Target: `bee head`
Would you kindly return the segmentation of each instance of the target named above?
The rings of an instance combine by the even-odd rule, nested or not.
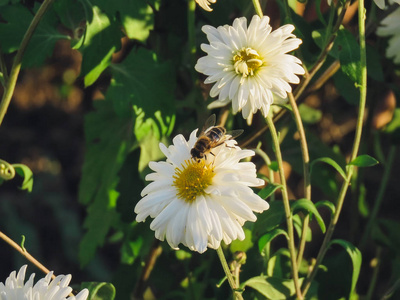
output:
[[[202,153],[195,148],[192,148],[190,152],[192,157],[192,158],[196,158],[199,159],[203,158],[203,153]]]

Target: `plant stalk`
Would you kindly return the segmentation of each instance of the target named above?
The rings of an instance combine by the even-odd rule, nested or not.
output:
[[[302,154],[303,166],[304,188],[304,197],[311,201],[311,190],[310,165],[310,161],[308,147],[304,128],[303,124],[297,104],[294,98],[292,93],[288,93],[289,101],[292,108],[294,117],[296,124],[300,137],[300,145]],[[298,268],[302,261],[304,251],[306,242],[306,235],[309,224],[309,215],[306,215],[303,220],[301,237],[299,242],[297,258],[297,262]]]
[[[267,116],[266,120],[271,133],[272,138],[275,149],[275,153],[278,164],[279,170],[280,179],[282,186],[282,194],[288,232],[289,239],[288,242],[288,246],[290,254],[292,270],[292,276],[294,283],[297,299],[304,299],[301,293],[298,275],[298,271],[296,259],[296,254],[294,241],[293,218],[290,207],[285,176],[284,173],[282,154],[281,154],[279,141],[276,129],[272,119],[270,116]]]
[[[225,274],[226,274],[227,279],[234,295],[235,299],[239,300],[243,300],[243,298],[240,292],[236,290],[238,289],[238,288],[228,265],[222,249],[221,246],[216,250]]]
[[[357,157],[360,145],[362,133],[366,102],[367,82],[366,52],[365,37],[365,15],[364,0],[358,0],[359,41],[360,45],[360,57],[361,73],[359,89],[360,87],[360,99],[357,123],[355,136],[350,159],[350,163]],[[337,202],[335,214],[333,215],[323,242],[319,252],[317,256],[316,263],[312,271],[303,283],[303,293],[305,296],[311,284],[328,249],[328,246],[339,218],[344,201],[354,170],[354,165],[348,165],[347,168],[346,177],[342,185]]]

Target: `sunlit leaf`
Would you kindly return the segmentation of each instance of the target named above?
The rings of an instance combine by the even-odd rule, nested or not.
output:
[[[357,157],[354,160],[349,163],[349,165],[353,165],[359,167],[370,167],[375,165],[379,163],[376,159],[368,155],[361,155]]]
[[[94,83],[104,70],[110,65],[112,54],[120,49],[120,38],[122,34],[116,23],[111,19],[96,6],[92,6],[90,12],[93,16],[87,20],[87,24],[86,31],[83,37],[84,39],[83,45],[79,49],[82,53],[82,61],[81,74],[84,78],[85,86],[89,86]]]
[[[253,247],[252,236],[252,231],[246,228],[244,228],[245,238],[243,241],[241,241],[237,239],[233,241],[232,242],[230,245],[230,249],[231,253],[236,253],[234,252],[241,251],[246,252],[251,248]]]
[[[299,106],[299,111],[302,119],[305,123],[312,124],[319,122],[322,117],[322,112],[303,103],[300,105]]]
[[[146,0],[137,0],[133,1],[119,0],[112,1],[106,0],[97,0],[97,4],[108,14],[111,16],[115,16],[118,12],[118,14],[127,36],[132,39],[136,39],[143,42],[147,39],[150,33],[154,26],[154,18],[152,8],[148,4]]]
[[[295,295],[295,291],[294,284],[293,280],[284,279],[280,278],[263,276],[258,276],[250,279],[245,282],[243,286],[250,287],[256,290],[265,297],[272,300],[287,299],[294,295]],[[301,283],[303,279],[300,279],[299,282]]]
[[[33,187],[33,174],[29,167],[25,166],[27,165],[19,164],[13,164],[13,166],[15,169],[16,173],[23,177],[24,179],[22,184],[21,187],[22,190],[26,190],[29,192],[31,192]]]
[[[290,202],[291,208],[292,213],[295,214],[295,212],[300,211],[305,211],[311,214],[311,216],[315,216],[316,220],[324,234],[326,230],[325,224],[322,218],[314,204],[314,203],[307,199],[298,199],[300,200],[292,201]]]

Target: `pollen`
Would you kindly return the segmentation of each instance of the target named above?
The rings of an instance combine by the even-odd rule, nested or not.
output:
[[[260,56],[257,51],[251,48],[241,48],[243,49],[239,50],[233,58],[234,65],[236,73],[242,75],[242,78],[246,78],[248,76],[253,76],[255,72],[259,67],[263,65],[263,62],[261,57]]]
[[[175,175],[173,175],[174,180],[172,185],[177,188],[177,194],[178,198],[182,199],[190,203],[194,202],[199,195],[204,195],[207,187],[212,184],[212,179],[215,175],[214,170],[214,166],[211,164],[206,164],[205,159],[198,160],[193,159],[189,160],[185,160],[184,164],[182,164],[180,168],[175,168]]]

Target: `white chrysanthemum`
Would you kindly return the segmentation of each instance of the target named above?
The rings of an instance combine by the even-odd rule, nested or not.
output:
[[[380,28],[378,26],[376,33],[380,36],[391,36],[388,42],[388,46],[386,50],[386,56],[393,59],[396,64],[400,64],[400,7],[399,7],[382,20]]]
[[[141,194],[142,198],[135,207],[136,221],[142,222],[149,216],[154,218],[149,227],[155,231],[156,238],[167,241],[172,248],[177,249],[180,242],[191,250],[203,253],[208,247],[216,249],[220,246],[222,239],[227,245],[236,239],[243,240],[245,236],[242,227],[246,221],[255,221],[256,217],[253,212],[261,212],[269,208],[269,204],[254,193],[250,187],[260,186],[265,182],[256,177],[256,169],[253,162],[240,162],[241,159],[254,155],[253,151],[240,149],[234,140],[228,140],[224,144],[212,149],[212,153],[201,159],[192,159],[190,152],[197,140],[195,129],[191,134],[188,142],[181,134],[173,138],[173,144],[167,148],[164,144],[160,143],[160,149],[167,156],[167,161],[151,162],[148,166],[155,172],[146,176],[146,180],[153,181],[144,188]]]
[[[290,83],[299,83],[299,77],[295,74],[305,74],[304,70],[299,59],[287,53],[297,49],[302,42],[291,33],[296,28],[292,25],[284,25],[273,32],[267,16],[262,17],[254,16],[247,28],[247,21],[244,17],[235,19],[232,26],[225,25],[217,28],[207,25],[202,28],[211,44],[202,44],[201,49],[209,55],[199,59],[195,67],[197,71],[209,76],[204,83],[215,83],[210,92],[211,97],[219,96],[217,100],[210,104],[209,108],[221,107],[232,101],[233,112],[242,111],[242,115],[250,122],[253,114],[258,110],[262,111],[263,115],[267,116],[270,106],[273,102],[273,93],[282,98],[287,98],[287,93],[292,91]]]
[[[205,10],[211,12],[209,11],[213,11],[212,10],[210,6],[210,3],[216,3],[216,0],[195,0],[197,4],[203,8]]]
[[[25,284],[24,282],[27,265],[22,266],[17,275],[14,270],[6,280],[4,285],[1,281],[0,284],[0,300],[75,300],[83,300],[87,299],[89,293],[87,289],[83,289],[77,296],[65,298],[72,292],[72,288],[68,286],[71,279],[71,275],[60,275],[51,281],[52,271],[34,285],[33,284],[35,274],[33,273]]]

